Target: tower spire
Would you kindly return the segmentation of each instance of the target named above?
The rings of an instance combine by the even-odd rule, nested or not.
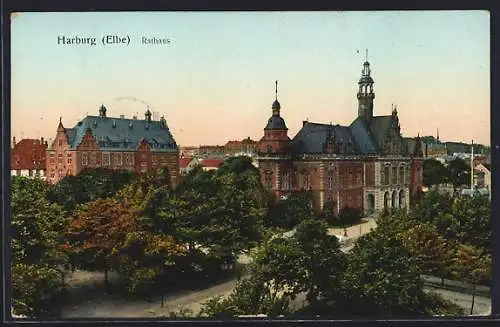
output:
[[[439,133],[439,128],[437,128],[437,142],[441,141],[440,140]]]
[[[277,92],[278,86],[278,82],[276,79],[275,84],[275,99],[277,102]]]
[[[365,62],[368,62],[368,49],[365,49]]]

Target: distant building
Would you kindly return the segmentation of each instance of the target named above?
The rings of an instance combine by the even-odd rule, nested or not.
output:
[[[225,153],[225,148],[224,146],[216,145],[200,145],[196,154],[200,156],[207,157],[212,157],[216,156],[223,157]]]
[[[198,165],[200,165],[200,162],[198,158],[189,156],[184,156],[179,159],[179,163],[180,175],[184,175],[188,173],[194,168]]]
[[[132,119],[111,117],[107,117],[107,109],[102,105],[99,110],[99,116],[87,116],[76,124],[73,128],[65,128],[60,119],[54,141],[47,150],[47,179],[54,184],[66,175],[76,175],[81,171],[87,168],[105,168],[117,170],[128,170],[142,173],[156,171],[161,169],[169,176],[172,186],[177,186],[179,170],[179,150],[163,116],[159,121],[152,121],[152,114],[148,108],[144,120]]]
[[[14,136],[11,151],[11,175],[16,176],[37,177],[42,179],[46,179],[46,150],[48,146],[48,142],[42,137],[41,139],[24,139],[17,143]]]
[[[275,193],[277,199],[303,189],[312,193],[314,211],[320,213],[327,202],[331,203],[337,215],[345,207],[356,208],[366,214],[392,208],[408,208],[411,200],[419,195],[423,186],[423,153],[422,144],[419,137],[410,142],[401,135],[398,115],[396,107],[392,107],[392,113],[384,116],[373,116],[373,102],[375,95],[373,91],[374,82],[370,74],[370,64],[365,61],[358,85],[358,117],[348,126],[344,126],[304,121],[301,129],[292,140],[288,136],[288,128],[280,114],[281,106],[277,99],[277,87],[275,100],[272,106],[272,113],[264,129],[264,134],[259,144],[259,168],[263,185]]]
[[[478,188],[484,188],[488,190],[489,194],[491,194],[491,165],[487,164],[479,164],[474,167],[474,175],[475,187]]]
[[[251,155],[256,154],[258,151],[258,142],[250,139],[250,137],[246,138],[241,141],[229,141],[225,144],[224,149],[225,154],[228,155],[244,155],[242,154]]]
[[[223,159],[213,158],[208,158],[206,159],[202,159],[200,162],[201,165],[203,170],[206,171],[217,170],[224,162],[224,160]]]
[[[197,153],[198,149],[199,148],[192,146],[188,146],[190,147],[180,147],[180,156],[183,157],[191,157],[195,155]]]
[[[439,130],[437,130],[437,134],[436,137],[433,142],[429,142],[425,143],[424,158],[432,158],[439,159],[443,160],[447,157],[448,153],[447,147],[446,143],[441,143],[439,135]]]

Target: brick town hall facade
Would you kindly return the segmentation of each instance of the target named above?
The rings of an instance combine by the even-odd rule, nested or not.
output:
[[[47,181],[55,183],[67,175],[75,175],[87,168],[105,168],[115,170],[128,170],[141,173],[154,171],[160,168],[166,169],[172,186],[176,186],[178,182],[179,168],[179,150],[163,116],[159,121],[153,121],[151,112],[147,109],[144,120],[140,120],[135,117],[133,119],[108,117],[106,113],[107,109],[102,105],[99,110],[99,116],[87,116],[76,124],[73,128],[65,128],[60,120],[55,139],[47,150],[46,160],[47,170],[46,168]]]
[[[380,116],[373,116],[373,103],[375,97],[369,62],[363,64],[362,76],[359,81],[358,100],[358,117],[348,126],[316,123],[304,121],[301,129],[293,139],[288,138],[288,130],[284,120],[280,115],[281,106],[277,98],[272,105],[272,115],[269,119],[259,146],[259,167],[262,183],[279,198],[285,197],[296,191],[308,190],[312,193],[314,210],[318,213],[323,210],[325,203],[330,202],[337,216],[344,207],[360,209],[365,215],[391,207],[408,208],[411,201],[422,190],[423,176],[422,164],[423,160],[422,145],[419,137],[415,138],[404,138],[401,134],[397,110],[394,106],[390,115]]]

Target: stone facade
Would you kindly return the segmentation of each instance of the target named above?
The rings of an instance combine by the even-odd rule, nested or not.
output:
[[[259,167],[262,183],[276,195],[277,199],[284,199],[292,193],[301,190],[309,191],[312,195],[314,211],[321,213],[326,202],[332,202],[335,213],[340,214],[341,210],[347,207],[359,209],[364,215],[381,211],[385,208],[408,208],[412,198],[416,197],[422,188],[422,146],[419,138],[407,140],[401,136],[397,108],[393,107],[391,115],[383,116],[373,116],[373,80],[370,75],[369,63],[365,62],[359,83],[358,102],[358,118],[349,126],[320,124],[304,121],[302,128],[292,140],[288,136],[288,131],[284,119],[280,116],[281,106],[276,97],[272,107],[272,115],[269,119],[259,146]]]

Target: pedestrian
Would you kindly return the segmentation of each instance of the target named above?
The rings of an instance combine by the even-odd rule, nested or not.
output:
[[[347,230],[348,229],[344,227],[344,236],[347,237],[348,237]]]

